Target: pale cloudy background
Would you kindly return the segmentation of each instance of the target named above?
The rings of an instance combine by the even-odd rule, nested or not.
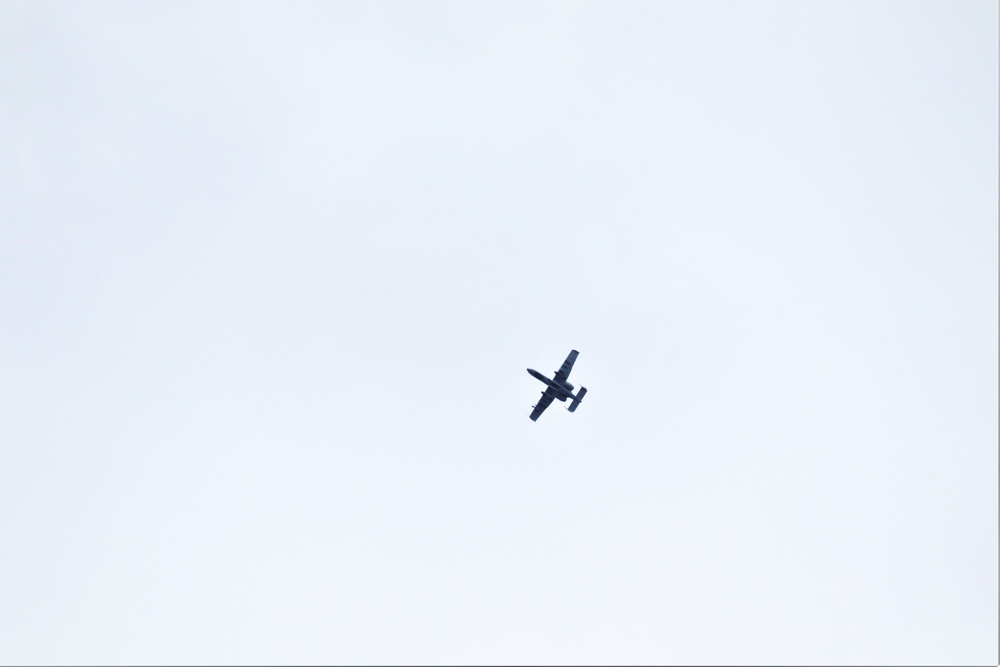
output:
[[[9,663],[457,663],[997,664],[997,584],[997,4],[972,1],[927,3],[20,3],[0,3],[0,249],[2,253],[2,452],[0,460],[0,662]],[[555,403],[536,424],[526,417],[543,387],[524,368],[554,371],[572,347],[582,351],[571,380],[591,390],[576,415]]]

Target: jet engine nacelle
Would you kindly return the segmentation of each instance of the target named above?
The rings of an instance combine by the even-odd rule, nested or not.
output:
[[[572,392],[574,388],[573,384],[568,382],[564,382],[565,387],[568,391]]]

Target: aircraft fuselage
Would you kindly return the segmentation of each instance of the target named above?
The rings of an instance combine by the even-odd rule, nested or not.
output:
[[[528,373],[545,384],[554,391],[554,398],[564,402],[569,398],[576,398],[573,394],[574,385],[568,382],[562,383],[546,377],[535,369],[527,368]]]

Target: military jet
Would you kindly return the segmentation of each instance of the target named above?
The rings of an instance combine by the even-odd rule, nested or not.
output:
[[[530,415],[530,419],[535,422],[554,399],[564,402],[569,398],[573,400],[567,410],[574,412],[582,400],[587,391],[586,387],[581,387],[576,395],[573,394],[574,385],[566,381],[578,356],[578,351],[572,350],[558,371],[554,373],[554,378],[550,380],[536,370],[528,368],[526,372],[547,385],[545,389]]]

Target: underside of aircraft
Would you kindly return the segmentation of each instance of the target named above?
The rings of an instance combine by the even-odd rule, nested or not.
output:
[[[568,399],[572,400],[567,410],[574,413],[588,390],[584,387],[580,387],[579,391],[573,395],[574,385],[568,382],[568,377],[579,353],[573,349],[551,380],[534,369],[528,368],[528,373],[547,385],[540,398],[530,415],[530,420],[535,421],[555,399],[564,402]]]

